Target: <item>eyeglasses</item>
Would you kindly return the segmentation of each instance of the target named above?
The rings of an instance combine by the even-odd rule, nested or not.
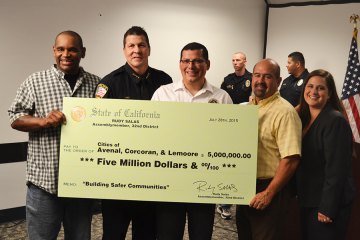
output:
[[[191,59],[186,59],[184,60],[180,60],[181,63],[186,65],[190,65],[188,64],[192,63],[197,66],[198,66],[205,62],[205,60],[203,59],[197,59],[189,60]]]

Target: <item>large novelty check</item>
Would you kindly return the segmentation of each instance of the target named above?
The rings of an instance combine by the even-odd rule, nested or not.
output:
[[[203,103],[183,103],[129,100],[70,98],[64,98],[63,109],[68,123],[62,127],[60,153],[59,196],[106,199],[121,199],[155,201],[210,203],[248,204],[255,194],[257,155],[258,111],[256,106]]]

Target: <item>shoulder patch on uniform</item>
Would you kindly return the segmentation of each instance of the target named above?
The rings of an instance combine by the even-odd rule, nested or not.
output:
[[[107,86],[104,84],[99,84],[96,89],[95,96],[97,98],[102,98],[104,97],[108,90],[108,86]]]

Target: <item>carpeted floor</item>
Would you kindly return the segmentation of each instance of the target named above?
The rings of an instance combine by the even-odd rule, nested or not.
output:
[[[235,206],[233,205],[231,209],[232,215],[233,213],[233,218],[229,220],[223,220],[217,212],[215,214],[214,230],[212,240],[236,240],[237,236],[235,220]],[[19,220],[21,221],[11,222],[0,224],[0,240],[27,240],[26,233],[25,220]],[[101,240],[102,234],[102,218],[101,213],[93,215],[92,228],[92,240]],[[126,240],[131,240],[131,228],[129,228],[128,234]],[[189,240],[188,235],[186,229],[184,240]],[[63,233],[61,232],[57,240],[63,239]]]

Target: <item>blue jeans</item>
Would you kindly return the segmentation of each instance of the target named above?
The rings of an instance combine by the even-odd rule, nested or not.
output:
[[[61,227],[61,223],[63,223],[65,240],[91,240],[91,227],[93,200],[89,199],[61,198],[47,192],[31,184],[27,188],[26,205],[26,221],[29,240],[56,240]]]

